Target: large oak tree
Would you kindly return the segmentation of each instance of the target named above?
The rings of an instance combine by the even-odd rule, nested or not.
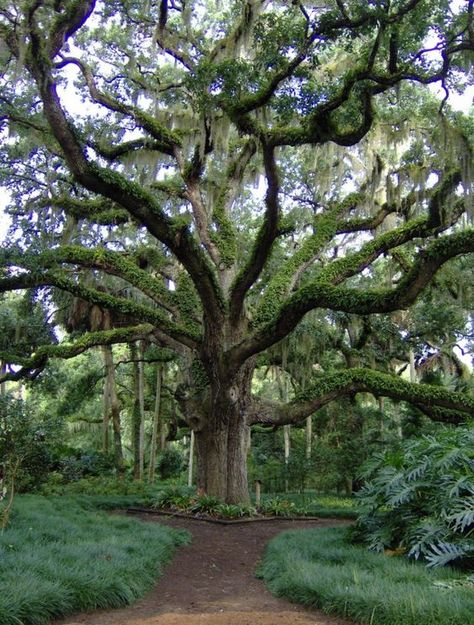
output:
[[[429,85],[439,85],[447,96],[468,76],[464,69],[474,46],[473,2],[460,2],[456,9],[447,0],[331,0],[316,3],[252,0],[212,2],[184,0],[51,1],[0,2],[1,82],[0,115],[3,125],[2,178],[12,197],[10,211],[22,236],[3,251],[0,291],[57,288],[113,314],[112,329],[86,332],[74,342],[47,346],[16,362],[22,368],[3,377],[35,375],[51,356],[70,357],[90,347],[146,339],[173,350],[180,359],[183,381],[177,393],[185,418],[197,437],[199,487],[231,503],[248,499],[246,465],[249,426],[255,423],[280,425],[297,422],[338,397],[364,391],[409,401],[439,419],[458,421],[474,413],[473,398],[426,385],[408,383],[399,377],[360,367],[319,372],[316,383],[288,405],[257,401],[250,392],[256,357],[292,332],[307,312],[316,309],[367,316],[408,308],[448,260],[474,251],[474,231],[466,226],[471,192],[469,123],[450,114],[446,105],[423,95]],[[380,282],[378,264],[392,263],[391,278]]]

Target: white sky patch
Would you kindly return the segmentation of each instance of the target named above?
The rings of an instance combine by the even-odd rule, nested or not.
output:
[[[10,223],[10,218],[4,211],[6,206],[10,200],[9,192],[4,188],[0,186],[0,243],[4,242],[6,238],[7,233]]]

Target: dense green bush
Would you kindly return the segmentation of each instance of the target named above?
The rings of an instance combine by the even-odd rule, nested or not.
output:
[[[60,427],[56,421],[41,418],[30,404],[9,394],[0,396],[0,475],[3,475],[6,486],[10,489],[13,484],[16,491],[26,491],[35,488],[45,480],[52,463],[52,448],[58,438]]]
[[[41,625],[58,616],[80,610],[85,611],[97,608],[118,607],[133,602],[152,586],[177,546],[188,541],[187,534],[153,523],[145,523],[123,516],[111,516],[94,510],[91,497],[82,501],[76,498],[60,497],[47,498],[35,495],[24,495],[17,497],[10,526],[0,537],[0,624],[5,625]]]
[[[58,472],[62,475],[65,482],[73,482],[89,476],[102,476],[112,473],[114,466],[113,454],[108,454],[95,450],[74,450],[71,454],[66,457],[60,459],[58,463]]]
[[[162,480],[163,479],[178,477],[181,473],[184,466],[184,458],[182,454],[179,450],[172,447],[169,447],[162,452],[158,458],[157,463],[157,469]]]
[[[425,436],[420,439],[406,442],[399,449],[377,454],[365,467],[363,476],[367,483],[360,494],[360,500],[366,510],[359,518],[354,531],[354,537],[366,543],[373,550],[396,549],[405,550],[409,556],[425,559],[430,566],[438,566],[453,562],[472,567],[474,559],[474,428],[469,428],[441,429],[436,436]]]
[[[335,613],[364,625],[466,625],[471,622],[474,609],[473,577],[466,577],[448,567],[434,570],[405,559],[368,552],[365,548],[352,545],[346,540],[346,530],[342,528],[299,530],[281,533],[269,543],[258,572],[274,594],[311,607],[317,607],[328,613]]]

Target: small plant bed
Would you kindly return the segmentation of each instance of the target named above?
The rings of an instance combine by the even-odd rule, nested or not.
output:
[[[133,602],[151,588],[178,546],[188,542],[188,533],[155,524],[149,524],[124,517],[114,517],[93,509],[90,501],[82,502],[72,498],[25,495],[16,498],[9,526],[0,537],[0,624],[5,625],[38,625],[49,622],[52,618],[78,611],[88,611],[96,608],[119,607]]]
[[[329,517],[328,510],[320,507],[323,513],[321,515],[313,513],[314,507],[300,507],[293,501],[279,497],[266,497],[258,508],[253,505],[246,505],[226,504],[214,497],[206,495],[197,495],[190,489],[183,487],[166,488],[159,493],[150,508],[133,507],[129,508],[129,512],[147,512],[186,518],[193,518],[199,520],[224,524],[261,521],[276,519],[317,519],[321,516]],[[349,513],[346,518],[352,518]],[[334,516],[343,516],[341,513]]]
[[[364,625],[466,625],[471,622],[474,611],[474,577],[449,568],[439,569],[429,569],[422,565],[402,558],[369,552],[362,547],[351,545],[346,539],[347,530],[343,528],[312,530],[293,530],[280,534],[269,543],[258,573],[275,595],[286,598],[294,602],[321,609],[326,612],[349,618]]]

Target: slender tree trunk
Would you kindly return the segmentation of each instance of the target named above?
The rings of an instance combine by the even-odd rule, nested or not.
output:
[[[113,351],[111,346],[103,346],[101,348],[106,374],[104,387],[104,449],[109,449],[109,423],[111,418],[112,424],[114,448],[114,463],[118,476],[123,476],[124,468],[120,416],[120,404],[117,392],[115,376],[115,369],[113,357]],[[107,410],[107,419],[105,419],[105,410]],[[106,426],[107,428],[107,437],[105,434]],[[106,442],[108,447],[105,447]]]
[[[288,466],[290,458],[291,440],[291,425],[283,425],[284,449],[285,477],[285,492],[288,492],[289,488],[288,475]],[[286,404],[288,401],[288,383],[287,376],[282,377],[280,369],[278,367],[276,370],[280,397],[281,401]],[[286,367],[286,355],[284,351],[283,358],[283,363]]]
[[[289,425],[283,425],[284,447],[284,452],[285,474],[285,492],[288,492],[289,488],[288,473],[288,466],[290,458],[291,426]]]
[[[102,445],[104,453],[108,453],[109,449],[109,429],[110,407],[110,395],[109,372],[107,365],[106,358],[106,352],[109,346],[103,346],[101,349],[104,363],[106,371],[104,382],[103,395],[103,445]]]
[[[188,487],[192,487],[193,483],[193,478],[194,458],[195,436],[194,430],[191,429],[190,434],[190,444],[189,453],[188,476]]]
[[[141,452],[140,447],[141,440],[140,435],[141,421],[140,398],[140,373],[138,363],[138,353],[137,346],[131,342],[130,347],[131,360],[133,361],[133,397],[132,420],[132,438],[133,460],[133,476],[135,480],[142,480],[143,476],[140,463]]]
[[[417,379],[417,377],[415,365],[415,361],[414,352],[412,348],[410,348],[409,353],[409,364],[410,376],[410,380],[412,383],[416,383]]]
[[[306,439],[306,447],[305,451],[306,459],[310,461],[312,454],[312,416],[306,417],[306,425],[305,429]]]
[[[145,389],[144,366],[144,352],[145,350],[143,342],[140,342],[139,347],[138,378],[139,406],[140,417],[139,428],[139,456],[140,478],[143,481],[144,473],[144,465],[145,451],[144,447],[145,438],[144,434],[145,424],[145,414],[144,403]]]
[[[158,363],[157,368],[156,382],[155,403],[152,430],[152,435],[150,449],[150,457],[148,471],[148,479],[150,483],[153,483],[155,478],[155,472],[158,442],[158,437],[161,418],[161,396],[163,377],[163,366]]]
[[[0,396],[4,396],[6,393],[6,383],[4,382],[2,383],[0,383]],[[6,366],[4,362],[2,361],[0,361],[0,375],[2,375],[6,373]]]

